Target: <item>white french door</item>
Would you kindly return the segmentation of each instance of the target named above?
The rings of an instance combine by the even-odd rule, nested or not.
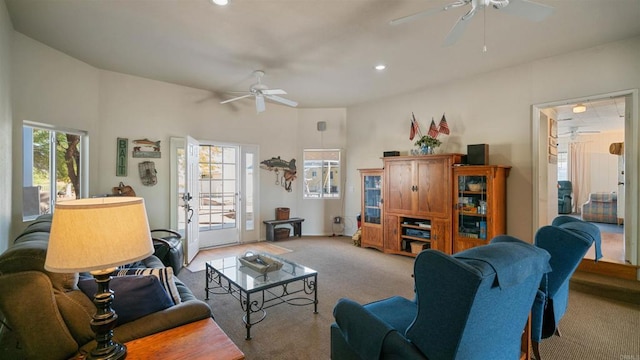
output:
[[[172,184],[171,225],[185,235],[185,247],[186,259],[189,263],[197,253],[198,249],[245,242],[258,241],[260,228],[256,222],[259,217],[259,165],[258,146],[254,145],[227,144],[208,142],[199,142],[190,137],[186,139],[178,138],[171,138],[172,156],[176,159],[171,162]]]
[[[201,176],[199,180],[200,192],[200,248],[233,244],[250,241],[257,241],[259,237],[259,227],[255,224],[258,194],[258,187],[257,174],[258,165],[257,145],[248,145],[201,142],[200,147],[199,164]]]
[[[199,142],[187,135],[186,140],[186,188],[182,198],[184,208],[184,212],[186,224],[186,259],[189,264],[197,254],[200,248],[200,234],[198,221],[199,217],[200,188],[198,181],[200,177],[199,166]]]
[[[200,248],[198,222],[198,211],[199,187],[197,182],[199,177],[198,161],[199,149],[199,142],[188,136],[185,138],[170,138],[171,156],[171,162],[170,166],[171,176],[171,199],[170,203],[171,223],[171,228],[176,230],[183,235],[183,246],[185,254],[185,263],[190,263],[197,254]]]

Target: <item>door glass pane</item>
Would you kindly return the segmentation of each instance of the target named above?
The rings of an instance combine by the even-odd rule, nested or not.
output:
[[[236,189],[237,169],[236,158],[237,150],[235,147],[211,145],[204,145],[200,144],[200,167],[203,172],[200,181],[200,192],[201,196],[200,209],[200,230],[203,231],[232,228],[236,228],[236,203],[237,187]]]
[[[246,181],[244,194],[245,210],[245,231],[254,230],[254,216],[253,205],[254,201],[253,186],[254,186],[253,179],[253,162],[254,158],[252,153],[248,153],[245,158],[245,162],[246,166],[245,171],[245,181]]]

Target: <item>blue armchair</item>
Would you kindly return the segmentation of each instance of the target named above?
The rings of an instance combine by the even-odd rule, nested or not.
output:
[[[502,235],[493,239],[489,245],[473,248],[451,256],[432,249],[423,251],[415,258],[414,268],[416,297],[412,300],[397,296],[371,303],[364,306],[345,298],[339,300],[334,309],[335,322],[331,327],[331,357],[336,360],[355,359],[466,359],[518,359],[521,351],[521,336],[543,274],[549,271],[549,253],[510,236]]]
[[[531,315],[531,332],[533,353],[536,359],[540,360],[539,343],[542,339],[547,338],[555,334],[559,335],[558,324],[566,311],[568,303],[569,287],[569,281],[584,256],[590,247],[595,244],[596,261],[601,258],[601,237],[599,229],[596,225],[568,216],[558,216],[553,221],[551,225],[542,227],[537,231],[534,240],[537,247],[544,249],[551,255],[550,263],[552,271],[544,276],[534,302]]]
[[[571,214],[573,205],[572,202],[572,183],[569,181],[558,181],[558,214]]]

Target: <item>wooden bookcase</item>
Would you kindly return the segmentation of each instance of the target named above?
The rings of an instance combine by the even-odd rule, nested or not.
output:
[[[383,232],[383,222],[384,222],[382,201],[383,189],[383,169],[359,169],[361,177],[361,228],[362,232],[361,237],[361,247],[366,247],[375,248],[381,251],[384,251]]]
[[[506,233],[506,181],[511,167],[495,165],[460,165],[453,168],[454,197],[453,224],[453,253],[474,247],[487,244],[489,240],[498,235]]]

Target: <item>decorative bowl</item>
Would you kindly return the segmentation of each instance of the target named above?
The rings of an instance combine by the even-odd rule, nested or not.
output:
[[[268,272],[280,270],[284,264],[263,254],[255,254],[248,252],[244,256],[239,258],[240,263],[246,266],[259,273],[264,274]]]
[[[482,188],[482,184],[478,183],[471,183],[467,185],[470,191],[481,191],[483,187]]]

